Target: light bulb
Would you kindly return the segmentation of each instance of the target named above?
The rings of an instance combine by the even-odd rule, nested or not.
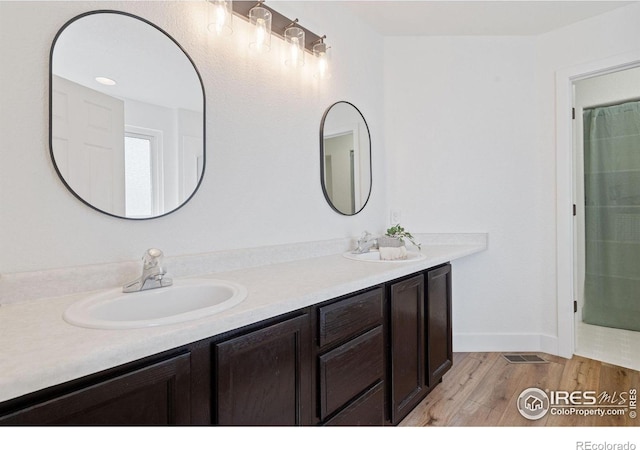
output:
[[[227,19],[227,15],[224,6],[220,5],[216,5],[216,20],[215,24],[216,28],[216,33],[221,34],[224,27]]]
[[[299,67],[304,65],[305,35],[304,29],[296,26],[291,26],[285,30],[284,37],[287,47],[287,52],[285,58],[285,64],[294,67]]]
[[[232,0],[208,0],[214,5],[210,10],[210,18],[208,28],[210,31],[215,32],[218,36],[225,35],[229,35],[233,33],[231,22],[232,22]]]
[[[291,42],[290,51],[290,57],[291,65],[293,65],[297,66],[298,64],[299,55],[298,42],[298,38],[293,37]]]
[[[330,48],[324,42],[320,41],[313,46],[313,52],[317,59],[317,68],[314,77],[321,79],[326,79],[331,77],[330,66]]]
[[[254,35],[249,47],[259,52],[266,52],[270,50],[271,40],[271,12],[265,8],[257,6],[250,10],[249,15],[250,24],[254,26]]]
[[[266,33],[265,28],[265,20],[263,19],[257,19],[256,30],[256,47],[259,51],[263,50],[263,47],[265,43],[265,37]]]
[[[318,57],[319,58],[318,63],[318,77],[323,79],[326,75],[328,71],[328,64],[326,56],[326,53],[322,52]]]

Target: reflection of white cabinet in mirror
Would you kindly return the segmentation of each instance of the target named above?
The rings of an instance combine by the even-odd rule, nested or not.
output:
[[[97,209],[115,216],[133,218],[157,217],[176,210],[191,197],[198,187],[204,170],[204,93],[200,78],[192,62],[178,44],[160,29],[144,20],[125,13],[97,11],[79,16],[66,24],[55,39],[51,55],[52,96],[51,101],[51,152],[55,164],[66,185],[82,200]],[[68,84],[77,86],[119,103],[120,115],[105,116],[107,107],[96,109],[109,123],[111,144],[85,142],[83,127],[96,127],[92,124],[74,125],[61,117],[91,117],[75,103],[71,105],[60,91]],[[92,160],[85,162],[77,151],[69,151],[66,136],[79,136],[78,146],[94,145],[98,148],[101,160],[92,154]],[[130,168],[135,160],[139,164],[136,170],[125,168],[125,152],[136,151],[137,155],[127,155]],[[96,77],[105,77],[114,80],[116,84],[104,85],[96,81]],[[103,175],[103,180],[93,179],[96,175]],[[124,192],[136,185],[134,192]],[[99,124],[100,129],[106,128],[106,124]],[[125,147],[125,136],[130,144]],[[85,187],[90,178],[91,186]]]

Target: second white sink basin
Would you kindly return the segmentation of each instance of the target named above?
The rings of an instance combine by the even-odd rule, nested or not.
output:
[[[212,315],[236,306],[248,296],[246,288],[233,282],[211,279],[187,279],[183,280],[175,280],[172,286],[131,293],[123,293],[121,288],[114,289],[96,294],[72,304],[64,313],[63,319],[73,325],[89,328],[110,329],[127,329],[148,327],[171,324],[193,320]]]
[[[374,262],[387,263],[399,263],[420,261],[421,260],[426,259],[426,255],[419,252],[413,251],[407,251],[407,257],[404,259],[384,260],[380,258],[380,253],[376,250],[372,250],[365,253],[357,253],[347,252],[343,254],[344,257],[350,259],[360,261]]]

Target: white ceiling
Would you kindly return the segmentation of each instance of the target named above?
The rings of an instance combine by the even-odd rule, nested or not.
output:
[[[443,1],[426,1],[422,0],[400,1],[380,0],[376,1],[341,1],[339,2],[384,36],[397,36],[478,35],[537,35],[637,2],[631,1],[529,1],[519,0],[487,1],[459,1],[455,0]]]
[[[142,21],[127,15],[104,12],[84,16],[70,23],[57,38],[54,48],[52,69],[54,74],[108,95],[173,108],[180,108],[201,112],[203,108],[202,88],[196,71],[184,52],[162,32]],[[111,78],[118,83],[114,86],[104,86],[95,81],[96,76]]]

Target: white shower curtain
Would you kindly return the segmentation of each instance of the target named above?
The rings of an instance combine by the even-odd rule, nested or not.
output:
[[[613,106],[584,109],[584,172],[585,194],[585,248],[586,266],[583,315],[584,322],[596,325],[640,331],[640,102],[634,101]]]

